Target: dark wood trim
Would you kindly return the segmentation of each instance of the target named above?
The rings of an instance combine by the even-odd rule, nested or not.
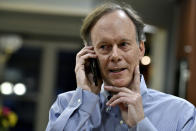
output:
[[[190,77],[188,83],[186,98],[189,101],[195,105],[196,105],[196,79],[195,81],[196,75],[196,34],[196,1],[194,0],[181,0],[180,3],[180,20],[179,33],[177,53],[177,60],[179,61],[183,59],[185,59],[188,61],[190,72]],[[191,48],[191,52],[187,53],[184,48],[186,46],[192,47]]]

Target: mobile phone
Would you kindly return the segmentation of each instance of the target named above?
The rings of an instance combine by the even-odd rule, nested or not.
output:
[[[93,81],[96,87],[97,85],[98,87],[98,80],[101,78],[99,66],[97,60],[98,59],[95,59],[91,58],[90,61],[90,69],[93,75]]]

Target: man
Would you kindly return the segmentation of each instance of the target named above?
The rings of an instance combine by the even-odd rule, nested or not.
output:
[[[196,110],[194,106],[185,100],[146,88],[145,82],[142,75],[140,79],[139,62],[144,55],[145,50],[144,43],[144,34],[143,29],[144,25],[133,9],[112,3],[107,3],[97,8],[85,18],[81,31],[81,35],[86,46],[77,54],[75,70],[77,83],[77,90],[68,92],[59,95],[56,101],[52,106],[50,110],[48,126],[46,130],[49,131],[92,131],[128,131],[126,130],[135,131],[196,131],[196,120]],[[90,59],[97,59],[99,65],[101,76],[98,80],[98,86],[95,85],[91,71],[89,71]]]

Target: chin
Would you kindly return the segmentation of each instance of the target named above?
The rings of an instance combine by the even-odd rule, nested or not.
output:
[[[103,77],[104,85],[108,86],[123,87],[128,87],[131,81],[130,77],[116,78],[107,77]]]
[[[127,87],[128,86],[130,82],[123,79],[124,80],[121,79],[119,80],[117,80],[111,81],[111,85],[117,87]]]

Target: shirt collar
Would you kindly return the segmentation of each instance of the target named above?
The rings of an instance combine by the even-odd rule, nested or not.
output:
[[[143,75],[141,75],[140,89],[141,96],[142,96],[147,92],[147,88]],[[110,95],[108,91],[104,90],[104,84],[102,84],[101,88],[101,92],[99,93],[103,94],[104,98],[107,99],[109,95]]]

